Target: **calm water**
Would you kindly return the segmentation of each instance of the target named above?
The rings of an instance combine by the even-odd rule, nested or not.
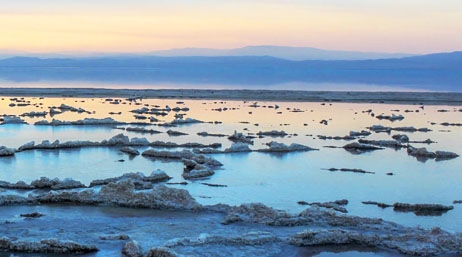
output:
[[[170,129],[181,131],[190,135],[171,137],[164,133],[155,135],[135,133],[114,129],[109,126],[68,126],[56,127],[25,125],[0,125],[0,146],[17,147],[33,140],[37,143],[43,140],[83,140],[102,141],[122,132],[130,137],[145,137],[150,141],[221,143],[225,149],[232,144],[227,138],[201,137],[195,133],[202,132],[231,134],[235,130],[240,132],[253,133],[276,129],[299,135],[274,138],[268,137],[255,139],[254,149],[265,148],[264,144],[273,140],[288,144],[294,142],[321,149],[317,151],[284,154],[252,153],[221,154],[213,156],[225,165],[206,182],[228,185],[224,188],[207,187],[197,182],[177,187],[187,189],[202,204],[259,202],[296,213],[304,208],[296,203],[301,200],[309,202],[347,199],[351,202],[347,207],[349,214],[382,218],[407,225],[427,227],[439,226],[450,231],[462,232],[462,205],[454,205],[455,209],[440,216],[432,217],[417,216],[412,213],[400,213],[360,203],[367,200],[389,203],[395,202],[452,204],[453,200],[462,200],[461,172],[462,158],[444,161],[429,160],[423,163],[408,155],[405,150],[386,149],[358,155],[353,155],[342,149],[325,148],[324,146],[342,146],[352,141],[320,140],[316,135],[345,136],[352,130],[362,130],[371,125],[378,124],[395,127],[402,126],[427,127],[434,131],[426,133],[405,133],[413,140],[431,139],[438,142],[430,145],[414,144],[432,150],[445,150],[462,154],[462,127],[447,127],[429,124],[433,122],[461,122],[462,114],[456,106],[425,106],[424,111],[415,105],[325,103],[259,102],[260,108],[250,107],[251,102],[227,101],[182,100],[185,104],[176,104],[177,100],[142,100],[142,105],[126,104],[112,105],[101,99],[65,98],[25,98],[33,103],[42,103],[37,107],[9,107],[10,97],[3,97],[0,103],[0,114],[21,114],[25,112],[48,110],[48,106],[58,106],[63,103],[88,110],[93,114],[81,114],[66,112],[53,117],[60,120],[78,120],[86,117],[103,118],[110,116],[109,112],[123,112],[110,117],[120,121],[135,121],[132,110],[148,105],[190,107],[185,116],[205,121],[221,121],[222,124],[193,124],[170,128],[154,126],[148,128],[163,131]],[[182,182],[183,165],[178,162],[166,162],[148,159],[141,156],[131,158],[119,152],[117,148],[83,148],[64,150],[38,150],[19,153],[12,157],[0,158],[0,180],[15,182],[19,180],[29,182],[42,176],[64,178],[71,177],[88,184],[93,179],[118,176],[124,173],[138,171],[148,174],[159,167],[174,178],[169,182]],[[372,109],[375,114],[404,114],[405,120],[393,122],[377,119],[362,111]],[[365,174],[330,172],[324,168],[359,168],[375,172],[375,174]],[[396,133],[374,133],[367,139],[390,139]],[[237,109],[219,112],[211,110],[222,107]],[[25,118],[27,122],[32,123],[45,118]],[[171,121],[175,112],[171,112],[163,121]],[[287,108],[298,108],[304,112],[290,112]],[[324,253],[318,256],[336,256],[335,253]],[[328,125],[319,124],[323,119],[328,120]],[[279,105],[279,109],[262,107]],[[405,114],[404,110],[421,110]],[[395,176],[386,176],[387,172],[393,172]],[[444,108],[449,112],[437,112]],[[122,158],[126,162],[118,162]]]

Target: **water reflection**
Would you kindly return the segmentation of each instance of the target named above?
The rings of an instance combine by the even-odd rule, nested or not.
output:
[[[443,122],[459,122],[462,117],[461,107],[445,106],[425,106],[424,111],[416,105],[363,104],[334,103],[258,102],[259,108],[251,107],[254,102],[199,100],[181,100],[184,104],[174,99],[146,99],[136,104],[121,100],[120,105],[109,104],[105,99],[71,98],[24,98],[37,106],[10,107],[10,96],[0,102],[0,110],[5,114],[19,115],[25,112],[46,110],[50,107],[65,104],[89,110],[91,114],[65,112],[52,118],[63,120],[78,120],[86,117],[99,118],[112,117],[116,120],[131,122],[137,121],[130,111],[147,105],[151,106],[189,107],[190,111],[182,113],[189,117],[209,122],[220,121],[220,124],[205,123],[169,128],[157,126],[148,127],[163,132],[172,129],[189,134],[184,136],[170,137],[165,133],[157,134],[143,134],[115,129],[111,126],[58,126],[0,125],[0,145],[16,148],[28,142],[81,140],[102,141],[122,132],[130,137],[145,137],[150,141],[169,141],[177,143],[199,142],[204,144],[221,143],[225,149],[233,143],[225,137],[203,137],[196,134],[200,132],[230,134],[236,131],[256,134],[260,131],[285,130],[289,136],[256,138],[252,149],[264,148],[266,143],[273,141],[303,144],[321,150],[308,152],[284,154],[253,153],[223,154],[213,156],[225,165],[206,182],[228,185],[224,188],[208,187],[197,182],[173,186],[188,189],[202,204],[260,202],[293,212],[301,211],[304,207],[298,205],[296,201],[319,202],[347,199],[351,202],[347,207],[349,214],[363,216],[379,217],[408,225],[430,227],[439,226],[451,231],[462,231],[462,205],[455,205],[454,209],[440,216],[417,216],[412,213],[401,213],[361,204],[362,201],[425,203],[438,203],[450,205],[462,195],[461,176],[462,158],[445,161],[428,160],[422,163],[406,153],[406,149],[386,149],[357,155],[353,155],[341,148],[326,148],[325,146],[342,146],[350,141],[340,140],[320,140],[317,135],[346,136],[351,130],[360,131],[374,124],[397,127],[408,126],[431,128],[431,132],[405,133],[413,140],[425,140],[429,138],[438,143],[429,145],[415,144],[433,151],[442,149],[462,154],[462,127],[447,127],[438,125]],[[79,149],[29,151],[18,153],[13,157],[0,158],[0,180],[14,182],[21,180],[29,182],[42,176],[65,178],[70,177],[88,184],[91,180],[118,176],[128,172],[142,172],[148,175],[158,167],[174,178],[170,182],[185,181],[182,177],[183,165],[179,162],[128,156],[119,152],[119,148],[94,147]],[[372,109],[375,114],[401,114],[405,116],[405,120],[392,122],[378,119],[363,111]],[[338,172],[325,172],[329,168],[356,168],[375,172],[375,174],[362,174]],[[403,132],[374,133],[367,139],[382,140]],[[164,123],[173,120],[176,112],[170,112],[166,117],[158,117]],[[33,123],[44,118],[25,118],[26,122]],[[109,112],[121,112],[121,114],[110,116]],[[138,151],[145,151],[147,147],[137,147]],[[328,120],[328,125],[321,124],[320,120]],[[227,112],[213,110],[227,108]],[[296,108],[303,112],[292,112]],[[392,172],[394,176],[385,175]]]

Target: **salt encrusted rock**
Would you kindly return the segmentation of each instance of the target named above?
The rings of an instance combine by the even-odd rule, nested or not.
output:
[[[397,141],[393,140],[374,140],[360,139],[357,141],[361,144],[365,144],[379,146],[383,147],[400,148],[406,147],[406,146]]]
[[[120,151],[126,153],[130,155],[140,155],[140,152],[137,150],[131,147],[124,147],[120,149]]]
[[[252,144],[253,146],[253,141],[249,138],[247,137],[243,134],[236,131],[234,131],[233,135],[229,136],[228,139],[234,142],[240,142],[248,144]]]
[[[364,144],[363,144],[356,142],[352,142],[354,143],[350,143],[342,147],[344,148],[344,149],[353,153],[361,153],[370,151],[383,149],[383,148],[375,146]]]
[[[183,119],[181,118],[179,119],[175,119],[171,122],[169,123],[171,124],[176,125],[187,124],[198,123],[202,123],[204,122],[196,119],[190,118]]]
[[[128,240],[131,238],[128,235],[124,234],[117,234],[115,235],[103,235],[99,236],[99,239],[102,240]]]
[[[19,116],[26,117],[30,117],[45,116],[47,115],[47,112],[46,111],[40,112],[31,111],[31,112],[24,113]]]
[[[376,118],[381,120],[382,119],[391,120],[389,121],[403,120],[404,118],[404,116],[400,114],[400,115],[393,114],[391,115],[386,115],[380,114],[382,115],[377,115]]]
[[[385,132],[389,133],[392,129],[391,127],[386,127],[382,125],[374,125],[370,127],[367,128],[370,130],[376,132]]]
[[[237,143],[234,143],[228,148],[224,150],[221,150],[209,148],[198,149],[194,149],[193,152],[199,154],[213,154],[228,153],[247,152],[251,152],[252,150],[250,149],[248,144],[240,142],[235,142]]]
[[[15,150],[11,148],[8,148],[4,146],[0,146],[0,157],[9,156],[13,156],[15,154]]]
[[[203,155],[199,155],[187,150],[179,151],[159,151],[152,149],[150,149],[143,152],[142,155],[145,156],[158,158],[179,159],[183,161],[188,160],[192,160],[198,163],[198,164],[202,164],[213,167],[222,166],[222,164],[216,160],[210,157],[206,157]]]
[[[303,201],[299,201],[298,204],[303,205],[308,205],[326,208],[335,210],[343,213],[347,213],[348,212],[346,208],[344,206],[348,204],[348,200],[344,199],[341,200],[340,200],[329,202],[318,202],[308,203]]]
[[[108,140],[106,144],[111,146],[116,145],[128,145],[130,142],[129,138],[123,134],[119,134],[115,136]]]
[[[426,159],[431,159],[435,158],[438,160],[442,160],[451,159],[459,157],[459,155],[455,153],[451,152],[443,151],[439,151],[433,152],[429,151],[424,147],[420,148],[416,148],[409,145],[407,151],[409,155],[419,158]]]
[[[261,149],[256,151],[267,152],[289,152],[302,151],[306,151],[317,150],[309,147],[300,144],[292,143],[292,144],[288,146],[282,143],[277,143],[279,142],[272,141],[272,142],[265,144],[269,147],[266,149]]]
[[[210,167],[203,165],[197,163],[193,161],[189,161],[194,163],[195,164],[189,163],[189,164],[187,168],[186,167],[182,175],[185,179],[193,179],[202,178],[210,176],[214,174],[214,172]]]
[[[168,130],[166,133],[171,136],[175,136],[188,135],[187,133],[179,132],[181,131]]]
[[[44,193],[33,194],[26,198],[22,197],[8,198],[0,195],[0,205],[4,204],[32,203],[36,204],[45,203],[68,203],[94,205],[100,204],[124,207],[149,208],[152,209],[170,209],[191,210],[200,209],[201,205],[196,202],[186,190],[167,187],[163,185],[156,185],[150,190],[136,191],[135,183],[132,180],[128,179],[104,185],[98,190],[89,189],[81,191],[51,191]]]
[[[21,146],[17,149],[18,152],[28,150],[34,149],[35,147],[35,142],[33,141],[30,142],[25,144]]]
[[[134,132],[145,133],[154,134],[158,134],[163,132],[151,129],[148,129],[136,127],[129,127],[125,129],[127,130],[125,131]],[[151,118],[153,118],[152,116]]]
[[[3,120],[0,124],[0,125],[7,124],[28,124],[24,120],[19,117],[15,116],[5,116],[4,115]]]
[[[122,251],[122,256],[125,257],[143,257],[143,252],[140,244],[136,241],[133,240],[124,244]]]
[[[53,179],[50,179],[46,177],[41,177],[39,180],[35,180],[31,182],[31,186],[38,189],[46,189],[59,190],[68,189],[79,188],[83,188],[86,186],[85,185],[78,181],[76,181],[70,178],[67,178],[61,181],[61,180],[57,178]]]
[[[133,181],[133,183],[137,183],[137,181],[147,182],[152,183],[156,183],[166,181],[172,178],[165,173],[165,172],[159,169],[153,171],[149,176],[145,176],[144,174],[140,172],[134,173],[126,173],[121,176],[112,178],[108,178],[104,179],[94,180],[90,183],[90,187],[112,183],[113,183],[124,180],[129,180],[129,179]],[[152,188],[152,184],[151,187],[149,188]]]
[[[350,131],[349,134],[349,136],[355,137],[360,136],[368,136],[372,133],[371,132],[363,130],[360,132],[354,131]]]
[[[11,183],[4,181],[0,181],[0,188],[13,189],[27,189],[25,190],[31,189],[33,189],[36,188],[28,184],[23,181],[19,181],[15,183]]]
[[[401,134],[396,134],[398,135],[393,135],[392,138],[400,142],[406,143],[409,142],[409,137],[407,135]]]
[[[275,236],[268,232],[260,231],[253,231],[244,234],[235,236],[236,235],[231,236],[211,235],[204,233],[200,234],[198,238],[177,238],[169,241],[164,245],[170,248],[175,247],[179,247],[192,246],[192,247],[208,245],[212,244],[219,245],[231,245],[235,246],[237,245],[248,246],[263,245],[263,244],[279,242],[283,241],[282,239]]]
[[[439,204],[420,204],[398,203],[394,203],[393,206],[394,211],[405,212],[413,212],[417,215],[422,216],[437,216],[441,215],[446,212],[451,210],[455,208],[452,206],[447,206]]]
[[[115,125],[124,124],[124,122],[119,122],[109,117],[107,118],[100,119],[90,118],[86,118],[82,120],[72,121],[63,121],[54,119],[50,122],[46,120],[37,121],[34,125],[50,126],[54,126],[75,125]]]
[[[237,143],[234,143],[228,148],[223,151],[227,153],[238,152],[249,152],[253,151],[249,148],[248,144],[240,142],[235,142]]]
[[[131,139],[129,144],[133,146],[147,146],[149,145],[149,141],[145,138],[140,138],[136,137]]]
[[[178,257],[180,256],[173,251],[173,250],[163,247],[154,247],[156,248],[151,248],[147,253],[145,257]]]
[[[279,136],[283,137],[289,134],[285,133],[287,132],[280,130],[282,131],[272,130],[270,131],[265,131],[263,132],[261,131],[256,134],[259,136]]]
[[[99,250],[93,245],[85,245],[73,242],[74,241],[62,241],[55,239],[49,239],[38,241],[20,241],[12,240],[6,237],[2,237],[0,240],[0,250],[3,251],[13,252],[36,253],[44,253],[67,254],[82,254],[94,252]]]

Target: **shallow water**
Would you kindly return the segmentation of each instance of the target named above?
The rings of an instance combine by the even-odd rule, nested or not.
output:
[[[462,232],[462,205],[455,204],[454,209],[440,216],[417,216],[412,213],[400,213],[370,205],[363,205],[361,201],[424,203],[436,203],[451,205],[454,200],[462,200],[461,172],[462,158],[442,161],[429,160],[422,162],[407,154],[406,150],[384,149],[355,156],[341,148],[327,148],[323,146],[342,146],[353,141],[335,140],[319,140],[316,135],[345,136],[352,130],[360,131],[371,125],[378,124],[395,127],[403,126],[426,127],[434,130],[427,133],[374,133],[366,139],[390,139],[393,134],[407,134],[411,140],[424,140],[428,138],[438,142],[430,145],[413,144],[433,151],[442,150],[462,153],[462,127],[448,127],[430,124],[430,122],[461,122],[462,114],[457,106],[425,106],[423,110],[416,105],[325,103],[259,102],[260,108],[250,107],[251,102],[235,101],[181,100],[185,104],[176,104],[178,100],[154,99],[137,101],[143,105],[125,104],[112,105],[102,99],[67,98],[25,98],[38,106],[9,107],[11,97],[4,97],[0,104],[0,114],[21,114],[25,112],[48,110],[48,106],[58,106],[62,103],[89,110],[92,114],[66,112],[52,117],[61,120],[78,120],[86,117],[99,118],[109,117],[109,112],[122,112],[122,114],[110,116],[118,121],[137,121],[129,111],[148,105],[190,107],[185,116],[205,121],[221,121],[222,124],[201,123],[169,128],[154,126],[147,127],[161,131],[170,129],[185,132],[190,135],[171,137],[164,133],[151,135],[124,131],[107,126],[63,126],[59,127],[9,124],[0,126],[0,145],[17,148],[26,142],[58,139],[62,142],[72,140],[102,141],[120,133],[133,137],[145,137],[150,141],[158,140],[176,142],[222,143],[225,149],[233,143],[225,137],[201,137],[196,134],[202,132],[232,134],[234,130],[249,133],[271,130],[283,130],[296,136],[256,138],[252,149],[265,148],[265,143],[272,141],[303,144],[321,150],[298,153],[276,154],[254,152],[250,153],[217,154],[212,156],[225,165],[206,182],[228,186],[218,188],[206,186],[197,181],[175,187],[187,189],[202,204],[224,203],[233,205],[250,202],[259,202],[292,212],[304,210],[296,201],[319,202],[347,199],[351,202],[347,206],[350,215],[377,217],[411,226],[433,227],[438,226],[450,231]],[[185,181],[181,176],[183,169],[182,163],[148,159],[141,156],[133,158],[119,152],[119,148],[93,147],[89,148],[58,150],[37,150],[18,153],[13,157],[0,158],[0,180],[15,182],[19,180],[29,182],[42,176],[64,178],[71,177],[87,184],[94,179],[118,176],[124,173],[138,171],[147,174],[159,168],[174,178],[170,182]],[[378,119],[362,112],[371,108],[375,114],[404,114],[405,120],[392,122]],[[366,174],[331,172],[325,168],[358,168],[374,172],[376,174]],[[164,121],[172,121],[174,112],[170,112],[168,116],[160,118]],[[211,110],[222,107],[237,109],[219,112]],[[45,118],[24,118],[29,124]],[[323,253],[318,256],[338,256],[333,253]],[[328,120],[328,125],[319,124],[323,119]],[[279,109],[264,107],[277,104]],[[304,112],[290,112],[294,107]],[[405,114],[404,110],[420,110]],[[395,176],[387,176],[387,172],[392,172]],[[139,147],[141,151],[149,148]],[[437,112],[444,109],[449,112]]]

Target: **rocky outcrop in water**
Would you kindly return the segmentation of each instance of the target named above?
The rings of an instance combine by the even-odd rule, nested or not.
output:
[[[0,146],[0,157],[11,156],[13,156],[15,154],[15,150],[10,148],[8,148],[4,146]]]
[[[41,177],[40,179],[32,181],[30,185],[22,181],[19,181],[15,183],[11,183],[3,181],[0,181],[0,188],[28,190],[37,189],[62,190],[69,189],[81,188],[85,188],[85,185],[78,181],[72,180],[74,179],[68,178],[63,180],[57,179],[59,178],[51,179],[45,177]]]
[[[455,153],[446,151],[437,151],[433,152],[429,151],[424,147],[420,148],[416,148],[411,146],[408,146],[407,152],[408,154],[417,158],[420,160],[424,161],[427,159],[446,160],[455,158],[459,157],[459,155]]]
[[[273,141],[271,142],[266,144],[269,148],[256,150],[256,151],[263,152],[290,152],[307,151],[318,150],[310,147],[299,144],[293,143],[289,145]]]
[[[19,117],[15,116],[7,115],[0,119],[0,125],[9,124],[28,124],[24,120]]]
[[[137,150],[131,147],[124,147],[120,149],[120,151],[126,153],[130,155],[140,155],[140,152]]]
[[[353,142],[343,146],[344,149],[354,154],[360,154],[366,152],[383,149],[382,147],[372,146],[374,145],[362,144],[357,142]]]
[[[55,239],[47,239],[39,241],[17,241],[3,236],[0,240],[0,250],[3,251],[13,252],[32,253],[43,253],[66,254],[82,254],[94,252],[99,250],[93,245],[85,245],[70,241],[62,241]]]
[[[397,149],[406,147],[406,145],[404,145],[397,141],[393,140],[375,140],[359,139],[358,142],[362,144],[374,145],[376,146],[393,148]]]
[[[389,115],[379,114],[381,115],[377,115],[376,118],[380,120],[384,119],[387,120],[392,121],[403,120],[404,118],[404,116],[402,115],[397,115],[395,114]]]
[[[51,143],[49,140],[45,140],[41,143],[36,145],[34,141],[25,144],[19,147],[16,152],[38,149],[61,149],[70,148],[93,147],[101,147],[124,146],[128,147],[139,146],[150,146],[154,147],[175,148],[216,148],[221,147],[220,143],[205,144],[197,143],[189,143],[179,144],[171,142],[167,142],[159,141],[150,142],[145,138],[139,138],[135,137],[131,139],[123,134],[119,134],[107,140],[102,140],[101,142],[83,141],[79,140],[73,141],[69,141],[61,143],[58,139]]]
[[[125,257],[143,257],[143,252],[140,244],[136,241],[133,240],[129,242],[125,243],[122,249],[122,256]]]
[[[229,135],[228,139],[234,142],[240,142],[253,145],[253,141],[249,138],[244,135],[243,133],[238,133],[237,131],[233,131],[235,132],[230,136]]]
[[[121,176],[112,178],[100,179],[91,181],[90,186],[91,187],[109,184],[110,183],[114,183],[125,180],[131,180],[135,185],[135,187],[140,187],[140,189],[152,188],[152,183],[155,183],[167,181],[172,178],[163,171],[159,169],[152,172],[149,176],[145,176],[142,172],[132,173],[126,173]],[[149,185],[144,184],[149,182]]]
[[[38,121],[34,123],[34,125],[51,126],[55,126],[76,125],[115,125],[126,124],[123,122],[119,122],[109,117],[107,118],[100,119],[90,118],[86,118],[82,120],[72,121],[64,121],[53,119],[51,122],[46,120]]]
[[[346,208],[343,206],[346,206],[348,204],[348,200],[344,199],[340,200],[338,200],[330,202],[316,202],[310,203],[303,201],[299,201],[298,204],[303,205],[308,205],[312,206],[321,207],[329,209],[334,209],[332,210],[338,211],[343,213],[347,213],[348,212]]]

